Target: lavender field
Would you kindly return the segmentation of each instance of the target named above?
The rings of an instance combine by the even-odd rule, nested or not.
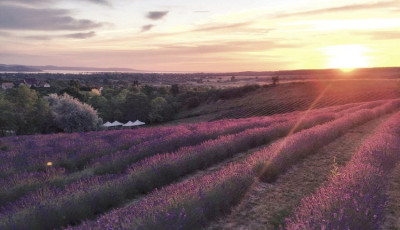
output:
[[[391,175],[399,166],[400,156],[400,100],[394,99],[349,104],[262,117],[223,120],[173,126],[83,133],[9,137],[0,138],[0,229],[187,229],[218,228],[232,229],[234,225],[213,223],[243,222],[247,220],[230,218],[249,199],[251,192],[261,184],[276,186],[281,182],[282,176],[297,168],[320,150],[361,126],[379,120],[379,125],[346,160],[337,165],[335,160],[327,168],[332,172],[308,194],[300,197],[296,205],[279,217],[268,221],[277,229],[379,229],[383,227],[390,229],[399,229],[399,225],[386,223],[387,215],[394,212],[388,204],[392,199],[388,192]],[[275,205],[273,200],[265,200],[266,204]]]

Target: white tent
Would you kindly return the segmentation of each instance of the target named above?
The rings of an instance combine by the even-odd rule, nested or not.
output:
[[[102,125],[105,127],[112,127],[113,125],[109,122],[108,121]]]
[[[145,125],[145,123],[138,120],[136,120],[133,124],[136,126]]]
[[[117,121],[113,121],[115,122],[111,123],[112,126],[120,126],[124,124]]]
[[[133,123],[135,122],[130,121],[128,122],[122,126],[127,127],[137,126]]]

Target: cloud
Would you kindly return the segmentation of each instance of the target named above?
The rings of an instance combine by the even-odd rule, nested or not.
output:
[[[83,33],[76,33],[64,35],[63,37],[68,38],[81,39],[85,39],[90,38],[96,36],[96,33],[93,31],[89,31],[91,32]]]
[[[203,10],[205,11],[201,10],[197,10],[199,11],[194,11],[194,13],[208,13],[211,11],[207,11]]]
[[[236,28],[240,28],[245,27],[253,23],[248,22],[244,22],[242,23],[222,24],[208,25],[204,25],[200,27],[193,30],[191,31],[194,32],[204,32],[220,30],[224,30]]]
[[[286,43],[267,40],[265,41],[255,40],[251,41],[251,40],[246,41],[241,40],[237,41],[215,42],[197,44],[197,45],[189,44],[191,43],[185,44],[169,45],[161,46],[155,50],[147,50],[143,52],[148,52],[148,54],[167,55],[179,55],[186,56],[204,54],[233,53],[248,52],[252,52],[269,51],[274,49],[287,48],[296,48],[303,47],[303,44]]]
[[[88,1],[99,4],[111,6],[111,3],[109,1],[105,0],[86,0]]]
[[[142,26],[141,32],[146,32],[152,29],[155,25],[151,24],[146,25]]]
[[[157,20],[161,19],[167,15],[169,11],[151,11],[150,13],[149,11],[146,17],[152,20]]]
[[[129,66],[138,69],[146,69],[154,71],[161,70],[169,70],[174,71],[179,70],[202,71],[206,70],[211,71],[221,71],[269,69],[283,69],[285,65],[276,61],[280,58],[273,55],[268,55],[268,52],[275,49],[293,47],[303,47],[302,44],[279,43],[275,41],[261,41],[259,40],[253,41],[242,40],[229,42],[225,41],[220,41],[197,44],[193,44],[189,42],[185,44],[178,43],[175,45],[162,45],[153,49],[113,50],[82,51],[74,56],[80,56],[80,60],[94,60],[97,62],[83,64],[85,65],[96,65],[96,63],[106,63],[116,66]],[[261,53],[265,62],[261,62],[255,58],[248,52]],[[133,67],[131,60],[135,60]]]
[[[284,13],[276,15],[276,17],[286,17],[299,16],[303,16],[319,14],[338,12],[350,11],[361,10],[375,9],[380,8],[399,7],[400,5],[398,1],[388,1],[384,2],[371,3],[359,4],[355,4],[336,7],[327,8],[314,10],[298,12],[288,13]]]
[[[27,30],[40,30],[44,31],[49,30],[84,30],[91,29],[99,27],[103,25],[102,23],[98,23],[90,20],[84,19],[77,19],[70,16],[71,11],[62,9],[39,9],[17,6],[12,6],[4,5],[0,7],[0,29]]]
[[[49,3],[60,2],[60,0],[0,0],[0,4],[3,3],[9,4],[10,3],[14,4],[17,3],[23,4],[25,5],[36,6],[39,4]],[[111,3],[107,0],[84,0],[90,2],[97,4],[106,5],[111,6]]]
[[[355,34],[358,35],[366,36],[370,37],[371,39],[378,40],[398,40],[400,37],[400,32],[398,31],[375,31],[371,32],[359,32]]]
[[[0,37],[9,37],[12,35],[9,33],[4,31],[0,31]]]
[[[233,33],[250,34],[262,34],[264,35],[276,29],[272,28],[268,28],[252,27],[250,26],[254,23],[249,21],[250,22],[232,23],[209,23],[198,25],[193,28],[186,30],[171,32],[166,32],[149,35],[141,38],[145,39],[149,39],[155,36],[160,37],[174,37],[182,35],[195,33],[212,32],[216,32],[212,35],[221,34]]]
[[[51,2],[53,0],[0,0],[0,4],[24,4],[34,6],[40,4]]]
[[[90,38],[96,36],[96,33],[93,31],[89,31],[91,32],[83,33],[76,33],[61,35],[38,35],[26,36],[22,37],[25,39],[34,40],[50,40],[60,38],[64,38],[81,39],[85,39]]]
[[[55,37],[43,35],[33,35],[31,36],[26,36],[22,37],[25,39],[32,40],[43,40],[43,41],[47,40],[51,40]]]

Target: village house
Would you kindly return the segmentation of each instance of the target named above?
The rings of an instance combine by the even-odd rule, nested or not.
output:
[[[27,85],[26,81],[24,80],[18,80],[14,82],[14,85],[17,87],[25,85]]]
[[[33,86],[34,87],[38,87],[38,81],[36,79],[32,78],[28,78],[24,80],[26,81],[25,82],[26,84],[29,88]]]
[[[14,87],[14,83],[10,82],[3,82],[1,86],[3,90],[8,90],[6,89],[13,88]]]
[[[40,82],[35,86],[38,88],[50,88],[51,86],[49,83],[45,82]]]
[[[33,87],[38,88],[49,88],[52,86],[48,83],[46,82],[36,81],[38,80],[31,78],[27,78],[29,79],[19,80],[15,81],[13,84],[17,87],[25,85],[26,86],[29,88]]]

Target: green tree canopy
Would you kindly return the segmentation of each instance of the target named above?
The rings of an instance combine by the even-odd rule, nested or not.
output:
[[[43,126],[50,118],[50,109],[48,104],[46,101],[39,97],[36,91],[30,89],[26,86],[21,86],[17,88],[8,89],[6,92],[5,99],[2,103],[3,109],[2,115],[3,119],[6,119],[9,124],[8,128],[12,128],[12,130],[15,130],[17,134],[30,134],[42,131]]]

